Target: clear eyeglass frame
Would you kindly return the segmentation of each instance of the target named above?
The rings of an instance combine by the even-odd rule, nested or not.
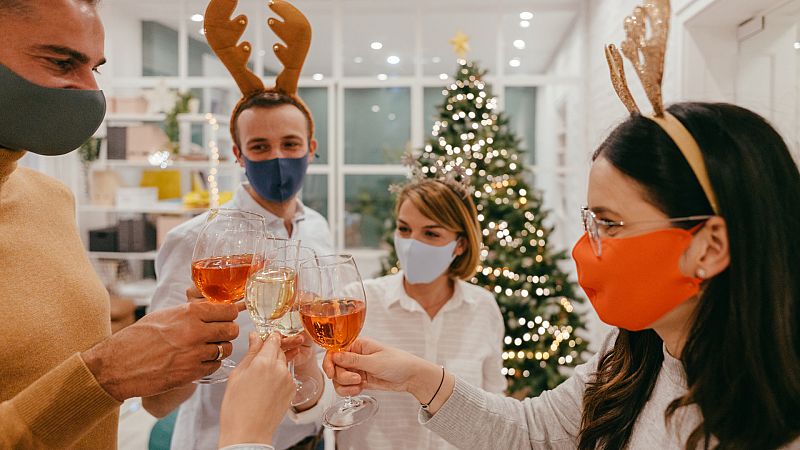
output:
[[[581,217],[583,226],[588,236],[593,251],[598,258],[602,255],[602,238],[600,234],[600,227],[608,228],[611,227],[620,227],[630,225],[651,223],[653,224],[667,222],[671,223],[694,222],[707,220],[715,216],[712,215],[697,215],[674,218],[648,220],[626,221],[611,221],[598,218],[596,214],[584,205],[581,209]]]

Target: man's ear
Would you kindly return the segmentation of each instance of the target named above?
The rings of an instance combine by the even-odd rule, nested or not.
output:
[[[317,148],[318,146],[318,141],[315,139],[311,139],[309,143],[309,148],[308,159],[309,163],[313,162],[314,156],[315,158]]]
[[[234,143],[232,147],[232,150],[235,157],[240,167],[244,167],[244,162],[242,157],[242,153],[238,146]]]
[[[729,243],[726,222],[722,217],[714,216],[706,221],[704,225],[694,236],[692,242],[681,260],[681,268],[684,275],[705,279],[714,277],[729,267],[730,263]]]

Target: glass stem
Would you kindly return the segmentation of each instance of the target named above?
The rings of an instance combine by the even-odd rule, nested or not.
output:
[[[361,405],[361,401],[358,399],[356,399],[351,396],[347,396],[346,398],[345,396],[344,402],[342,405],[341,410],[344,411],[354,408],[355,408]]]
[[[302,382],[299,381],[295,376],[295,366],[294,361],[292,361],[288,363],[288,368],[291,374],[297,390],[299,390],[302,386]]]

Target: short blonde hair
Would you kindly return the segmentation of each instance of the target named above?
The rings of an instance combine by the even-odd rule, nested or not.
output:
[[[480,254],[482,243],[480,227],[477,217],[477,211],[471,196],[466,193],[458,193],[455,189],[440,181],[430,179],[406,185],[399,193],[396,204],[395,214],[398,215],[401,206],[408,199],[425,217],[439,224],[448,230],[457,233],[458,237],[464,239],[466,243],[465,251],[453,260],[449,268],[449,275],[463,280],[468,280],[473,276],[480,261]]]

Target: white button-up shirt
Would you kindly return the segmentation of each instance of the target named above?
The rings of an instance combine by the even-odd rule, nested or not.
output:
[[[150,307],[151,311],[182,304],[187,301],[185,291],[193,285],[190,268],[194,246],[208,213],[204,213],[178,226],[168,233],[156,259],[157,287]],[[218,444],[219,424],[219,412],[226,387],[225,383],[210,385],[199,385],[193,395],[181,405],[172,438],[172,448],[179,450],[190,449],[195,450],[216,449]],[[331,235],[326,219],[315,211],[302,205],[298,200],[297,212],[292,220],[293,226],[291,238],[301,240],[301,245],[312,248],[320,255],[334,253]],[[275,434],[274,445],[277,450],[285,449],[317,431],[317,420],[325,401],[303,414],[285,417]],[[265,217],[267,229],[277,237],[289,238],[283,218],[274,215],[258,204],[241,185],[235,193],[233,199],[222,207],[256,213]],[[242,312],[236,321],[240,328],[240,334],[233,344],[233,352],[229,359],[239,362],[248,350],[248,334],[255,329],[248,314]]]
[[[445,367],[448,371],[489,392],[503,393],[507,386],[506,378],[501,374],[504,322],[494,296],[487,290],[460,280],[456,281],[453,295],[432,320],[418,302],[408,296],[403,286],[402,273],[364,281],[367,303],[366,320],[360,336],[365,336],[408,352]],[[408,393],[364,391],[379,401],[379,411],[373,418],[358,426],[337,433],[337,448],[342,449],[416,449],[452,449],[456,448],[421,425],[418,420],[419,402]]]

